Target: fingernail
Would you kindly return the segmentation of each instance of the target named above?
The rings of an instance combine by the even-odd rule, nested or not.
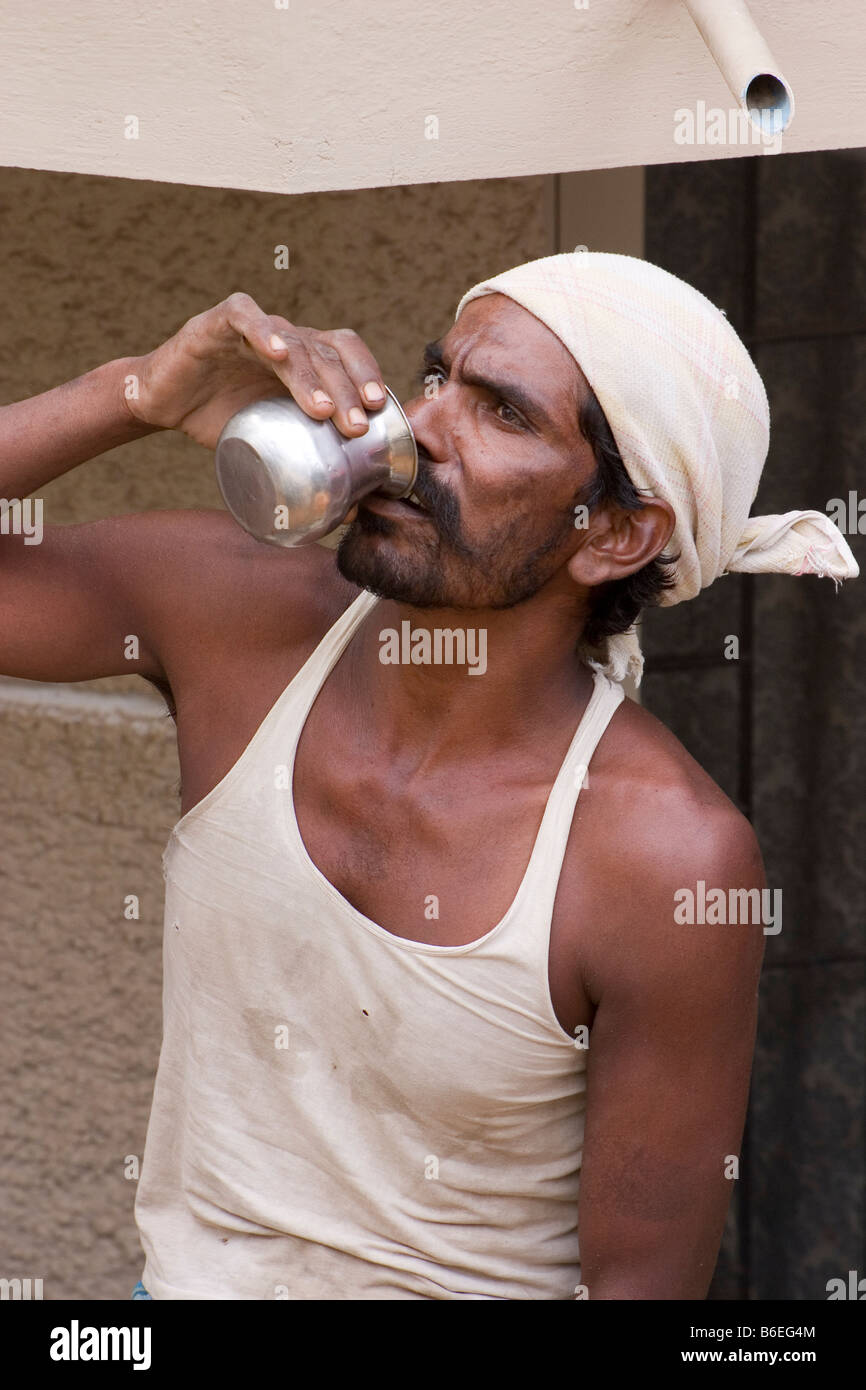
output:
[[[349,422],[356,425],[367,424],[367,419],[366,414],[362,408],[354,407],[349,410],[348,415]]]
[[[318,389],[313,392],[312,400],[316,405],[333,405],[334,403],[323,390]]]
[[[285,349],[287,345],[283,338],[276,334],[273,334],[269,341],[269,345],[272,350],[276,351]]]
[[[370,401],[380,401],[384,399],[385,394],[376,382],[371,381],[366,384],[364,388],[365,397]]]

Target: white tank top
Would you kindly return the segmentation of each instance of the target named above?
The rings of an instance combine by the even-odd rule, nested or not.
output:
[[[164,1033],[135,1209],[146,1260],[141,1280],[154,1299],[571,1299],[581,1281],[577,1216],[583,1137],[587,1051],[561,1028],[547,986],[552,906],[583,772],[624,691],[601,673],[550,793],[524,878],[508,911],[488,933],[468,945],[438,946],[396,937],[353,907],[312,863],[299,834],[291,791],[295,752],[307,714],[328,674],[377,598],[364,591],[337,621],[275,703],[233,768],[174,828],[165,851]]]

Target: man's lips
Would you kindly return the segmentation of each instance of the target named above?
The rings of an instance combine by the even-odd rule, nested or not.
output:
[[[389,498],[377,493],[371,493],[366,495],[359,501],[358,506],[386,516],[398,516],[402,518],[429,519],[430,515],[428,511],[420,506],[415,504],[407,498],[399,499]]]

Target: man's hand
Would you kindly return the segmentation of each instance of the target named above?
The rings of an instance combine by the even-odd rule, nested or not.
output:
[[[386,399],[382,375],[375,358],[359,336],[348,328],[323,331],[295,326],[283,317],[266,314],[249,295],[237,291],[219,304],[189,319],[174,336],[145,356],[135,359],[138,396],[125,402],[134,419],[156,428],[180,430],[204,446],[214,449],[224,424],[243,406],[271,395],[290,394],[313,419],[331,419],[344,435],[357,438],[369,428],[365,409],[377,409]]]

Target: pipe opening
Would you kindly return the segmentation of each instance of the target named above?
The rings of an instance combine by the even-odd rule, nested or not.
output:
[[[759,73],[748,83],[744,96],[746,106],[752,123],[766,135],[774,135],[784,130],[791,121],[793,110],[791,93],[783,81],[771,73]]]

